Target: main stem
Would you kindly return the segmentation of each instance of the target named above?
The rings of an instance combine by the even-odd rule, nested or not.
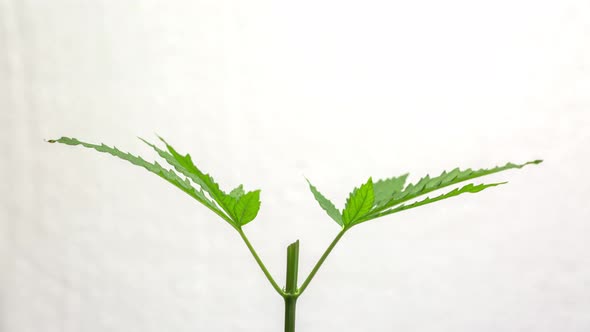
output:
[[[297,287],[299,248],[299,241],[290,244],[287,249],[287,260],[286,285],[284,289],[280,288],[262,262],[255,250],[242,230],[238,228],[238,232],[252,254],[261,269],[275,290],[284,298],[285,304],[285,332],[295,332],[296,306],[297,299],[307,287],[323,263],[341,238],[348,229],[344,227],[338,234],[326,250],[314,267],[309,275],[305,280],[300,288]]]
[[[287,332],[295,332],[295,326],[296,308],[296,304],[297,298],[295,297],[289,297],[287,296],[284,298],[285,302],[285,327],[284,331]]]
[[[285,332],[295,332],[296,303],[298,295],[297,283],[299,250],[299,241],[297,241],[288,246],[287,251],[286,285],[284,298],[285,304]]]

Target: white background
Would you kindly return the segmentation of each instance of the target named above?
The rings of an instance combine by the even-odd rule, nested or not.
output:
[[[148,1],[0,0],[0,332],[42,332],[281,331],[284,303],[272,290],[235,232],[204,207],[154,175],[109,156],[80,148],[47,144],[43,140],[64,135],[110,144],[134,153],[154,156],[136,137],[164,136],[229,190],[241,182],[248,189],[262,188],[262,207],[257,219],[244,228],[272,273],[283,284],[286,245],[300,238],[302,280],[339,229],[316,204],[305,183],[304,174],[341,208],[349,190],[372,176],[376,179],[411,172],[411,180],[458,166],[479,167],[544,158],[545,164],[491,176],[486,181],[509,180],[509,184],[372,221],[347,233],[298,303],[298,331],[506,331],[590,331],[590,150],[590,3],[586,0],[536,1],[310,1]]]

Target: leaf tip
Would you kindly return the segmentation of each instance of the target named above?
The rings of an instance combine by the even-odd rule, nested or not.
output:
[[[148,145],[153,146],[153,144],[152,144],[145,139],[139,136],[135,136],[140,140],[144,142],[144,143]]]
[[[168,144],[163,137],[159,135],[156,133],[153,134],[157,137],[158,137],[158,139],[167,145],[168,145]]]

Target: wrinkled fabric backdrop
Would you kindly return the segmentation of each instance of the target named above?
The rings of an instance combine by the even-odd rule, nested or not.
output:
[[[411,172],[411,180],[458,166],[476,168],[543,158],[545,164],[491,176],[483,181],[510,181],[505,185],[379,219],[347,232],[298,303],[298,331],[487,331],[581,332],[590,330],[590,175],[590,3],[586,0],[544,1],[300,1],[136,1],[0,0],[0,332],[81,332],[242,331],[273,332],[282,330],[283,306],[236,233],[206,208],[152,174],[114,158],[77,147],[47,144],[44,140],[68,135],[93,142],[103,142],[153,159],[154,155],[136,136],[154,139],[156,132],[187,153],[228,190],[241,183],[248,189],[262,188],[259,218],[244,228],[274,276],[283,284],[287,244],[301,239],[300,278],[304,278],[339,229],[312,199],[304,175],[341,208],[349,191],[371,176],[375,179]]]

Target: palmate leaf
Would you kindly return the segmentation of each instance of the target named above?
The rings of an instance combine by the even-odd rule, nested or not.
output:
[[[428,204],[433,203],[438,201],[456,196],[465,193],[476,193],[488,188],[508,183],[506,182],[501,182],[499,183],[483,184],[475,185],[471,183],[460,188],[456,188],[449,192],[432,198],[428,197],[422,200],[409,204],[402,204],[387,210],[371,215],[370,219],[362,220],[357,221],[355,224],[358,224],[368,220],[373,219],[398,212],[406,210]]]
[[[310,181],[306,178],[310,189],[316,200],[319,204],[333,220],[341,226],[343,226],[342,216],[340,212],[331,201],[324,196],[318,191],[316,187],[312,185]]]
[[[127,161],[134,165],[142,167],[171,183],[201,203],[214,212],[233,226],[235,227],[234,222],[218,208],[216,204],[208,198],[202,190],[195,189],[187,178],[183,179],[174,172],[174,171],[166,169],[156,162],[151,163],[138,156],[123,152],[114,147],[110,147],[103,144],[98,145],[80,141],[78,139],[66,137],[62,137],[54,140],[49,140],[50,143],[60,143],[73,146],[80,145],[87,148],[93,149],[99,152],[106,153]]]
[[[205,174],[199,169],[195,165],[192,161],[190,154],[182,155],[175,150],[170,144],[160,137],[160,140],[166,145],[169,155],[165,159],[178,170],[192,179],[201,186],[230,217],[237,225],[242,226],[253,220],[256,216],[260,207],[259,190],[244,193],[243,187],[240,185],[228,194],[224,192],[209,174]]]
[[[499,166],[489,169],[480,169],[476,170],[468,169],[462,171],[458,168],[456,168],[450,172],[443,171],[438,177],[430,178],[428,175],[419,180],[416,184],[410,184],[401,192],[393,195],[390,201],[384,205],[384,208],[388,208],[414,198],[442,188],[465,181],[511,169],[519,169],[527,165],[534,164],[538,164],[542,162],[542,160],[535,160],[520,164],[508,163],[503,166]]]
[[[489,169],[483,169],[473,170],[471,169],[461,170],[457,168],[448,173],[445,171],[436,177],[431,178],[427,175],[414,184],[409,184],[404,190],[393,193],[393,194],[386,203],[374,207],[372,211],[363,218],[355,223],[356,224],[388,214],[400,211],[392,208],[408,201],[437,190],[462,182],[476,178],[492,174],[511,169],[519,169],[527,165],[534,164],[539,164],[543,160],[535,160],[520,164],[508,163],[503,166],[499,166]],[[447,197],[436,197],[436,200],[430,199],[423,204],[415,205],[417,206],[447,198],[456,195],[452,195]],[[469,192],[478,192],[476,191],[467,191],[473,188],[465,186],[463,191],[458,193]],[[494,185],[482,185],[472,187],[474,188],[481,188],[478,186],[484,186],[481,190]],[[387,211],[387,213],[382,212]]]
[[[342,216],[343,223],[345,227],[354,224],[358,220],[366,216],[373,206],[375,196],[374,195],[373,183],[370,177],[367,182],[358,188],[356,188],[350,193],[343,211]]]

